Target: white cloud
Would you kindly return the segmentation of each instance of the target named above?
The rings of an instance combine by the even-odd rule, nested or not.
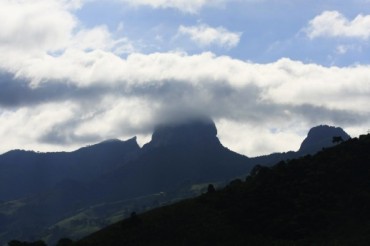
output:
[[[349,52],[350,51],[354,51],[361,52],[362,49],[361,46],[359,46],[352,44],[341,44],[343,45],[338,45],[336,48],[336,53],[337,53],[341,55],[343,55]]]
[[[124,54],[133,53],[135,50],[134,45],[126,38],[121,38],[116,40],[112,37],[112,33],[108,29],[106,26],[98,26],[91,29],[84,29],[76,33],[71,39],[69,45],[68,43],[68,48],[78,49],[86,51],[97,50],[102,50],[111,51],[116,54]]]
[[[5,48],[22,49],[23,52],[37,51],[42,50],[56,50],[66,46],[70,38],[71,33],[77,24],[77,20],[67,11],[65,6],[59,1],[37,0],[33,1],[0,1],[0,47]]]
[[[128,53],[133,52],[134,48],[132,43],[126,37],[117,38],[103,25],[94,27],[90,29],[84,27],[75,16],[72,11],[82,6],[83,1],[59,0],[48,0],[20,1],[11,0],[0,2],[0,49],[1,53],[6,53],[13,52],[13,56],[31,54],[34,58],[35,54],[43,56],[47,52],[63,53],[66,50],[70,49],[93,50],[99,49],[121,53]]]
[[[12,149],[25,148],[39,150],[52,150],[50,144],[43,144],[38,142],[38,138],[44,134],[47,131],[51,129],[56,125],[69,120],[75,117],[75,106],[69,102],[63,103],[48,103],[34,107],[25,107],[14,110],[0,110],[0,136],[4,139],[6,139],[6,147],[2,144],[0,147],[1,151]],[[77,146],[76,145],[66,146],[63,148],[70,149]]]
[[[222,139],[222,143],[226,146],[230,146],[235,152],[242,153],[251,154],[254,156],[278,152],[285,152],[288,150],[298,150],[301,143],[305,136],[299,134],[301,130],[305,131],[306,129],[298,124],[294,125],[292,124],[288,124],[284,126],[280,126],[279,130],[273,133],[269,127],[275,127],[272,125],[266,125],[250,124],[247,122],[239,122],[223,119],[216,122],[218,130],[218,136]],[[241,139],[250,140],[252,141],[241,141]],[[250,138],[254,135],[253,139]]]
[[[37,90],[46,89],[54,84],[69,85],[60,89],[58,95],[46,97],[49,103],[44,106],[44,99],[40,99],[36,107],[24,103],[23,110],[16,110],[16,116],[10,117],[8,111],[2,116],[0,138],[9,140],[14,145],[0,146],[3,150],[12,146],[45,146],[40,149],[54,149],[86,144],[113,137],[126,139],[138,134],[142,136],[149,134],[154,124],[163,119],[191,113],[201,113],[208,114],[220,124],[219,135],[224,144],[233,149],[249,155],[265,154],[270,152],[297,149],[304,136],[298,135],[315,125],[324,123],[350,127],[353,132],[359,132],[370,123],[367,117],[370,113],[368,108],[370,89],[370,70],[368,66],[346,67],[326,67],[315,64],[306,64],[288,59],[282,59],[269,64],[258,64],[239,60],[224,56],[218,57],[210,53],[191,55],[180,53],[132,54],[124,59],[109,52],[99,51],[90,52],[78,51],[70,51],[58,57],[45,57],[35,62],[20,63],[17,69],[19,77],[32,82],[36,78],[41,82],[29,93],[39,95]],[[50,121],[45,126],[45,118],[32,115],[53,115],[55,108],[68,109],[65,113],[58,114],[57,121]],[[21,125],[12,123],[26,121],[27,117],[32,117],[31,123]],[[63,103],[57,98],[61,93],[63,98]],[[273,133],[269,132],[270,127],[278,130]],[[22,131],[13,131],[22,127]]]
[[[229,0],[117,0],[135,6],[139,6],[144,5],[149,6],[155,8],[172,8],[177,9],[183,12],[194,13],[198,12],[199,10],[205,6],[209,5],[213,6],[226,2],[231,1]]]
[[[240,40],[242,34],[239,32],[232,32],[228,30],[223,27],[214,28],[204,24],[196,26],[180,26],[178,30],[178,35],[182,35],[187,36],[194,42],[201,46],[207,46],[214,45],[222,47],[231,48],[237,46]]]
[[[338,11],[325,11],[320,15],[311,20],[306,30],[308,37],[312,39],[320,37],[335,37],[358,38],[367,40],[370,36],[370,15],[363,15],[361,14],[357,16],[351,21]]]

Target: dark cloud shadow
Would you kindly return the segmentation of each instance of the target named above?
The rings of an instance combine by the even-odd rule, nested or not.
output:
[[[109,92],[109,89],[100,86],[96,86],[81,88],[66,82],[54,81],[49,81],[46,83],[42,83],[39,87],[33,88],[30,85],[30,81],[23,79],[15,78],[11,73],[0,73],[0,106],[7,108],[14,108],[54,102],[67,101],[81,101],[93,99],[94,100],[98,100],[103,95]]]

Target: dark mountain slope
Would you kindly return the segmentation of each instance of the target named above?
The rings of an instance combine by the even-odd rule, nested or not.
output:
[[[160,208],[128,219],[113,225],[78,242],[74,245],[233,245],[368,245],[370,241],[370,214],[367,210],[370,206],[370,134],[357,139],[353,139],[332,148],[326,149],[314,156],[308,156],[286,162],[281,162],[271,168],[256,166],[245,182],[238,180],[234,181],[224,189],[206,194],[194,199],[187,200],[174,205]]]
[[[178,123],[174,125],[164,126],[159,127],[153,134],[151,142],[145,145],[142,150],[141,154],[137,159],[102,177],[96,182],[94,182],[92,190],[96,191],[100,194],[99,199],[110,200],[125,197],[140,196],[163,191],[170,191],[178,189],[183,186],[207,182],[218,182],[227,180],[240,175],[246,175],[253,166],[249,164],[249,158],[233,152],[222,146],[216,135],[218,134],[213,121],[196,120],[186,123]]]
[[[350,137],[342,128],[324,125],[320,125],[322,126],[317,126],[310,129],[306,138],[302,143],[298,152],[302,154],[302,155],[307,154],[313,154],[321,150],[322,146],[329,147],[335,145],[335,143],[333,143],[333,137],[340,137],[345,141],[349,139],[350,139]]]
[[[135,138],[126,141],[112,140],[80,149],[73,152],[39,153],[28,151],[16,150],[0,155],[0,200],[9,200],[44,192],[50,189],[55,185],[65,179],[74,179],[80,182],[89,182],[103,173],[110,171],[124,164],[138,154],[140,148],[137,144]]]

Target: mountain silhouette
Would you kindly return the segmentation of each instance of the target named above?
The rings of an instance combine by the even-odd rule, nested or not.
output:
[[[209,119],[204,118],[192,120],[185,122],[181,122],[166,124],[162,124],[157,126],[153,134],[150,142],[144,146],[144,149],[148,149],[152,148],[161,147],[181,145],[185,146],[196,145],[218,146],[222,145],[217,137],[217,130],[214,122]]]
[[[43,235],[53,242],[63,235],[80,237],[130,214],[131,210],[144,211],[143,207],[151,208],[199,194],[207,183],[223,184],[237,177],[245,177],[252,169],[257,164],[270,166],[280,161],[306,155],[306,151],[279,153],[253,158],[249,158],[234,152],[223,146],[217,136],[217,130],[213,121],[207,118],[199,118],[181,122],[174,122],[160,125],[155,128],[151,141],[140,148],[135,137],[126,141],[110,140],[82,148],[72,152],[45,153],[17,150],[0,155],[0,202],[0,229],[0,245],[12,239],[28,240],[32,238],[39,238]],[[311,137],[310,133],[305,141],[318,150],[333,144]],[[329,132],[325,134],[318,134],[326,139],[341,135],[336,132]],[[87,224],[91,225],[90,229],[85,228]]]
[[[314,127],[310,129],[306,138],[302,143],[298,152],[302,154],[313,154],[319,151],[324,147],[329,147],[335,145],[332,140],[333,140],[333,137],[340,137],[345,141],[349,139],[350,139],[350,137],[342,128],[324,125]]]
[[[325,125],[320,125],[310,129],[306,137],[303,141],[298,151],[292,151],[281,153],[273,153],[268,155],[251,158],[251,162],[256,165],[256,164],[260,165],[269,166],[275,164],[280,161],[285,160],[296,158],[307,155],[311,155],[317,153],[325,148],[332,147],[336,145],[333,141],[333,137],[340,137],[344,141],[348,140],[351,138],[342,128],[338,127],[331,126]]]
[[[98,185],[93,184],[93,190],[98,190],[106,196],[99,196],[100,199],[106,199],[110,200],[130,196],[141,196],[157,192],[176,190],[183,186],[200,183],[228,180],[237,176],[247,174],[253,166],[249,164],[249,158],[231,151],[223,146],[217,137],[217,131],[215,125],[212,121],[206,121],[202,119],[160,126],[155,130],[149,143],[143,146],[141,153],[138,158],[115,170],[100,178]]]
[[[72,152],[38,153],[32,151],[14,150],[6,153],[0,156],[0,200],[7,200],[19,198],[46,191],[64,179],[73,179],[82,182],[86,182],[90,181],[104,173],[114,169],[119,166],[124,164],[128,161],[136,156],[140,150],[135,138],[125,141],[113,140],[82,148]]]

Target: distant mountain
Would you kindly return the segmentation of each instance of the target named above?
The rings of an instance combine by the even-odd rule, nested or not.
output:
[[[217,136],[217,131],[213,122],[209,120],[199,119],[187,122],[159,126],[153,134],[152,140],[140,150],[134,138],[125,142],[117,141],[110,141],[87,147],[71,153],[48,153],[44,154],[31,152],[17,151],[6,154],[0,158],[0,168],[4,177],[1,181],[7,189],[1,190],[2,200],[21,198],[14,201],[0,204],[0,215],[12,209],[12,215],[5,216],[4,220],[10,221],[4,232],[0,232],[0,240],[20,239],[27,240],[42,235],[59,235],[63,233],[53,225],[64,219],[74,217],[82,211],[92,207],[99,207],[99,210],[94,210],[94,215],[115,216],[129,208],[125,201],[135,200],[139,197],[149,197],[136,205],[140,207],[145,206],[155,206],[160,199],[152,199],[153,194],[163,193],[169,202],[177,196],[169,194],[182,194],[180,198],[188,197],[194,192],[182,192],[187,190],[194,189],[193,185],[211,182],[223,182],[240,175],[246,175],[253,166],[248,163],[249,159],[222,146]],[[75,225],[82,226],[78,219],[71,219]],[[115,204],[126,204],[120,209]],[[104,220],[96,226],[103,227]],[[38,225],[31,226],[36,220]],[[16,176],[21,177],[21,181],[17,180]],[[22,229],[14,230],[15,226]],[[101,210],[112,211],[108,213]],[[22,172],[27,168],[27,172]]]
[[[195,119],[187,122],[182,122],[163,124],[157,126],[153,134],[150,142],[144,146],[144,150],[151,149],[160,147],[177,146],[181,145],[185,147],[193,145],[199,145],[214,146],[218,147],[221,146],[219,139],[217,137],[217,130],[214,122],[210,119],[204,118],[199,119]]]
[[[349,139],[350,139],[350,137],[342,128],[324,125],[314,127],[309,131],[307,136],[305,140],[303,141],[298,152],[303,155],[304,154],[313,154],[319,151],[324,147],[330,147],[335,145],[332,140],[333,140],[333,137],[340,137],[345,141]]]
[[[134,214],[129,218],[112,225],[73,244],[77,246],[156,245],[293,245],[369,245],[370,239],[370,214],[367,210],[370,206],[370,134],[356,139],[349,140],[332,148],[326,149],[313,156],[306,156],[301,158],[279,163],[271,167],[255,167],[246,180],[234,180],[226,188],[216,191],[210,188],[208,193],[194,199],[190,199],[168,206],[156,209],[140,215]]]
[[[11,239],[19,239],[23,240],[38,239],[42,236],[51,243],[61,237],[68,236],[75,238],[83,236],[127,216],[134,210],[139,212],[181,199],[187,198],[201,193],[208,183],[223,184],[237,177],[245,177],[256,164],[265,165],[272,165],[282,160],[290,159],[306,154],[302,152],[275,153],[271,155],[253,158],[249,158],[231,151],[222,145],[217,137],[217,130],[213,121],[205,117],[184,122],[177,122],[160,125],[156,128],[149,143],[140,148],[134,138],[126,141],[112,140],[85,147],[70,153],[40,153],[16,150],[0,156],[0,201],[0,240],[0,245]],[[308,135],[312,147],[317,140],[317,150],[333,145],[318,138],[312,138]],[[330,131],[319,136],[330,139],[338,134]]]
[[[249,164],[249,158],[231,151],[223,146],[217,137],[217,131],[215,125],[212,121],[194,120],[194,121],[163,126],[158,127],[153,134],[151,141],[142,148],[142,152],[138,158],[115,170],[99,178],[99,181],[92,184],[92,190],[105,195],[99,195],[98,199],[108,201],[124,197],[142,196],[157,192],[178,190],[182,187],[205,182],[216,182],[228,180],[240,175],[245,175],[250,171],[253,166]]]
[[[347,141],[351,138],[342,128],[325,125],[320,125],[310,129],[307,136],[302,143],[298,151],[291,151],[283,153],[275,153],[263,156],[251,158],[251,162],[256,165],[257,164],[268,166],[275,164],[282,160],[286,160],[296,158],[310,154],[314,154],[326,148],[332,147],[339,143],[333,143],[333,137],[341,137],[343,141]]]
[[[14,150],[6,153],[0,156],[0,200],[9,200],[40,193],[48,190],[64,179],[73,179],[82,182],[86,182],[90,181],[104,173],[114,169],[124,164],[135,157],[139,153],[140,149],[135,138],[126,141],[112,140],[82,148],[73,152],[39,153],[30,151]]]

